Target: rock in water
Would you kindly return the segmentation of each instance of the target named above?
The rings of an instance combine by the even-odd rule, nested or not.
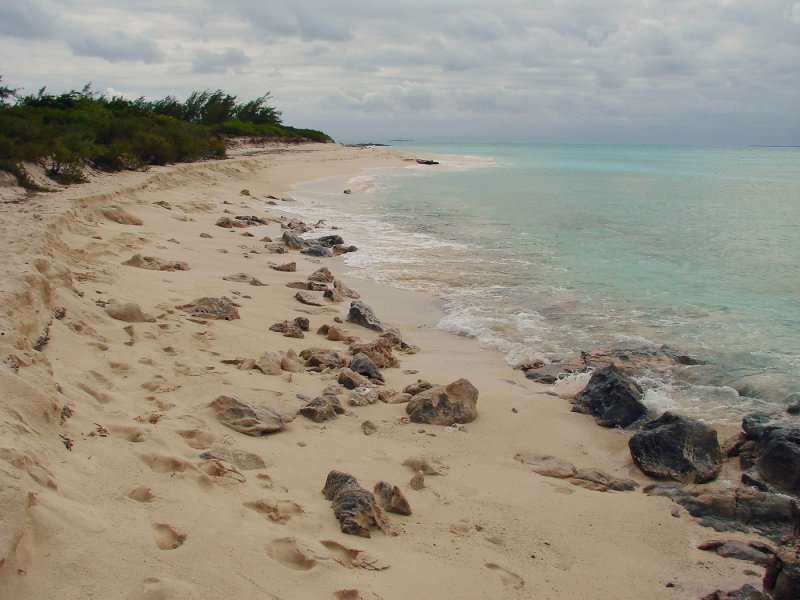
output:
[[[333,256],[332,251],[328,248],[318,245],[314,246],[300,250],[300,253],[308,256],[319,257],[329,257]]]
[[[646,424],[644,430],[637,433],[629,440],[629,446],[632,457],[637,466],[646,474],[657,479],[670,479],[687,483],[704,483],[715,479],[720,470],[722,457],[716,430],[697,420],[666,412],[661,417]]]
[[[354,300],[351,304],[347,320],[373,330],[380,332],[384,331],[383,325],[375,316],[371,308],[366,304],[358,300]]]
[[[426,423],[445,426],[457,423],[468,423],[474,421],[477,417],[477,410],[478,390],[467,380],[462,378],[445,387],[437,386],[422,392],[413,397],[406,406],[406,411],[412,421],[416,423]]]
[[[215,411],[220,422],[233,430],[256,437],[261,436],[281,430],[288,423],[294,419],[294,415],[286,415],[268,406],[257,404],[248,404],[234,397],[222,395],[216,398],[210,405]]]
[[[373,492],[382,508],[386,511],[404,515],[412,515],[410,505],[398,486],[394,486],[384,481],[380,481],[374,487]]]
[[[362,488],[354,476],[334,470],[328,473],[325,485],[322,491],[326,499],[332,501],[334,513],[339,522],[343,533],[366,537],[370,537],[370,531],[373,527],[385,531],[387,524],[385,518],[372,493]]]
[[[643,390],[632,380],[612,364],[593,373],[586,387],[576,397],[571,411],[594,416],[597,423],[602,426],[609,427],[627,427],[647,414],[647,410],[640,400],[643,395]]]

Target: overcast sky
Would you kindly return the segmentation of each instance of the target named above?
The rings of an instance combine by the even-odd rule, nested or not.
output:
[[[89,81],[95,90],[132,97],[186,96],[191,90],[222,89],[246,101],[270,91],[287,124],[324,130],[339,141],[378,141],[393,138],[452,141],[615,142],[799,145],[800,141],[800,0],[394,0],[39,0],[0,0],[0,68],[5,84],[31,94],[44,85],[53,92],[80,88]]]

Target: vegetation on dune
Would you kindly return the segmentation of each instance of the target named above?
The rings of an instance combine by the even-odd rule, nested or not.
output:
[[[22,165],[25,161],[42,164],[48,175],[57,182],[66,184],[86,181],[84,169],[88,166],[105,171],[143,169],[149,166],[224,157],[228,141],[233,137],[291,142],[315,141],[330,142],[332,138],[319,131],[289,127],[281,123],[281,112],[269,104],[270,93],[242,104],[222,90],[194,92],[183,102],[171,96],[156,100],[130,100],[117,96],[110,97],[93,92],[90,86],[56,95],[43,88],[33,95],[19,95],[16,90],[3,85],[0,75],[0,169],[12,173],[23,187],[36,188]]]

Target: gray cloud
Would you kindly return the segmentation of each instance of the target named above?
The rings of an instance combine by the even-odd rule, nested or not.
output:
[[[241,98],[256,97],[270,89],[287,122],[326,130],[339,139],[385,134],[391,138],[412,130],[427,138],[506,138],[515,140],[749,143],[799,143],[800,115],[796,100],[800,93],[800,3],[795,0],[674,0],[668,3],[631,0],[541,0],[525,3],[509,0],[407,0],[403,2],[348,0],[229,0],[139,1],[133,6],[121,0],[31,0],[0,5],[0,55],[14,58],[2,66],[4,78],[13,87],[74,87],[86,80],[133,95],[182,95],[208,86],[205,75],[216,74],[215,85]],[[94,60],[129,61],[124,72]],[[59,58],[66,46],[77,56],[68,62]],[[35,40],[35,44],[18,44],[19,37]]]
[[[223,74],[231,70],[241,73],[241,68],[250,64],[251,60],[242,50],[235,48],[227,48],[224,52],[216,53],[200,49],[196,54],[192,64],[192,72],[197,73]]]

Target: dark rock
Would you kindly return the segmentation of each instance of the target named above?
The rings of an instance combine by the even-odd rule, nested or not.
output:
[[[332,248],[333,246],[345,244],[342,237],[338,235],[329,235],[320,237],[317,241],[319,245],[328,248]]]
[[[340,373],[337,379],[338,383],[348,389],[352,390],[361,387],[366,387],[370,386],[370,381],[365,377],[349,368],[345,368]]]
[[[286,415],[270,407],[259,404],[248,404],[234,397],[222,395],[216,398],[210,405],[215,411],[220,422],[224,425],[238,432],[257,437],[281,430],[294,419],[294,415]]]
[[[373,492],[378,502],[383,509],[389,512],[404,515],[412,515],[410,505],[400,489],[384,481],[380,481],[374,487]]]
[[[300,250],[300,253],[308,256],[319,257],[330,257],[334,255],[331,250],[323,246],[311,246],[311,247]]]
[[[766,566],[771,556],[774,554],[775,550],[768,545],[758,541],[745,542],[738,540],[709,540],[698,545],[698,549],[713,552],[725,558],[734,558],[754,563],[762,566]]]
[[[386,339],[394,349],[409,354],[414,354],[418,352],[419,348],[404,341],[399,331],[395,329],[391,329],[380,335],[380,337]]]
[[[282,240],[285,245],[289,248],[295,250],[299,250],[305,248],[308,244],[302,237],[289,231],[284,231],[282,236]]]
[[[787,396],[784,400],[784,405],[788,414],[793,415],[800,415],[800,393],[792,393]]]
[[[594,372],[585,388],[576,397],[571,411],[594,416],[597,423],[602,426],[609,427],[627,427],[647,414],[647,410],[640,400],[643,395],[642,389],[631,379],[612,364],[604,368]]]
[[[747,531],[752,528],[773,540],[778,540],[789,532],[793,524],[792,509],[792,499],[787,496],[761,492],[744,486],[712,484],[702,485],[681,485],[674,483],[657,483],[645,487],[643,491],[649,495],[668,497],[685,508],[693,516],[699,519],[701,524],[713,528],[718,531]]]
[[[749,584],[745,584],[739,589],[726,592],[721,590],[717,590],[703,597],[701,600],[771,600],[769,596],[756,589],[756,588]]]
[[[474,421],[477,417],[478,390],[467,380],[462,378],[444,387],[438,386],[417,394],[406,406],[406,411],[412,421],[416,423],[426,423],[445,426],[457,423],[465,424]]]
[[[347,319],[348,321],[376,331],[382,332],[384,331],[382,323],[376,318],[371,308],[367,305],[359,300],[355,300],[351,304]]]
[[[792,534],[783,539],[768,562],[763,581],[765,591],[771,592],[774,600],[797,600],[800,596],[800,501],[792,500],[793,528]]]
[[[322,491],[326,499],[332,501],[334,513],[340,524],[342,533],[370,537],[370,530],[374,527],[385,531],[387,526],[385,518],[372,493],[362,488],[352,475],[333,470],[328,474],[325,485]]]
[[[354,252],[358,250],[356,246],[352,245],[347,246],[341,245],[335,245],[332,250],[334,255],[338,256],[343,254],[348,253]]]
[[[363,353],[357,353],[353,358],[349,366],[351,370],[372,380],[383,382],[384,378],[379,368],[370,357]]]
[[[796,493],[800,492],[800,424],[787,424],[779,427],[766,427],[762,434],[762,446],[757,465],[760,473],[766,481],[789,491]]]
[[[338,414],[342,414],[346,411],[342,407],[338,398],[333,395],[323,395],[311,401],[299,410],[299,413],[313,421],[318,423],[337,418]]]
[[[739,446],[738,452],[741,469],[746,471],[752,469],[755,465],[760,453],[760,445],[757,441],[751,440],[747,440]]]
[[[766,427],[769,424],[773,421],[773,416],[765,412],[753,412],[744,416],[742,420],[742,428],[748,439],[760,441]]]
[[[721,453],[716,430],[697,420],[666,412],[661,417],[646,424],[643,430],[635,434],[629,441],[629,446],[633,460],[640,469],[649,476],[659,479],[669,479],[691,483],[703,483],[713,480],[718,475],[721,465]]]
[[[249,216],[236,216],[235,219],[248,225],[252,226],[265,225],[269,224],[269,220],[256,216],[251,215]]]
[[[285,321],[284,322],[276,323],[268,328],[272,331],[282,333],[285,337],[298,338],[302,339],[304,336],[303,330],[293,322]]]

